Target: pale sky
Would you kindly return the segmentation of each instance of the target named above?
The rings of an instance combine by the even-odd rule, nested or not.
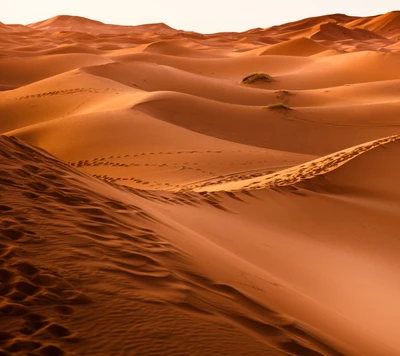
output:
[[[344,13],[350,15],[364,16],[380,14],[400,9],[400,0],[277,0],[273,1],[263,0],[107,0],[0,0],[0,21],[9,24],[13,23],[26,24],[40,21],[58,15],[77,15],[112,24],[133,25],[162,22],[177,29],[190,30],[203,33],[208,33],[224,31],[242,31],[258,27],[263,28],[301,19],[307,17],[335,13]]]

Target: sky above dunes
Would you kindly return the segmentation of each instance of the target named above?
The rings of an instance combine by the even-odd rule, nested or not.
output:
[[[321,1],[311,0],[290,0],[273,2],[266,0],[208,0],[198,1],[176,0],[116,0],[110,1],[86,0],[67,0],[63,1],[45,0],[16,0],[10,1],[0,0],[0,21],[9,24],[13,23],[26,24],[36,22],[59,15],[73,15],[86,17],[107,23],[127,25],[134,25],[163,22],[174,28],[205,33],[224,31],[242,31],[258,27],[267,27],[318,15],[337,13],[360,16],[376,15],[400,9],[399,0],[352,0]]]

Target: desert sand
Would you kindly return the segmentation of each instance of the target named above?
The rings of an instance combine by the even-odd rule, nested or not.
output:
[[[202,34],[176,30],[164,24],[133,26],[110,25],[84,18],[63,15],[26,26],[0,24],[0,355],[257,355],[286,356],[400,356],[400,228],[400,11],[369,17],[352,17],[340,14],[309,18],[283,25],[237,33]]]

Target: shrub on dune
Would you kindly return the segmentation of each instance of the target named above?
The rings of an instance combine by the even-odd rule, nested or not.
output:
[[[251,84],[263,82],[265,83],[269,83],[273,81],[273,79],[270,75],[263,73],[254,73],[244,78],[242,81],[243,84]]]

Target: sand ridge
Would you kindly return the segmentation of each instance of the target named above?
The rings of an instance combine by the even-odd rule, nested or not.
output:
[[[295,189],[296,185],[326,174],[338,168],[361,155],[367,152],[395,141],[400,140],[400,135],[396,135],[376,140],[337,152],[300,165],[283,170],[273,174],[262,175],[258,174],[248,179],[238,179],[238,177],[231,177],[233,183],[219,181],[217,185],[211,181],[199,186],[190,187],[187,189],[194,189],[197,191],[228,191],[247,190],[291,186]]]

